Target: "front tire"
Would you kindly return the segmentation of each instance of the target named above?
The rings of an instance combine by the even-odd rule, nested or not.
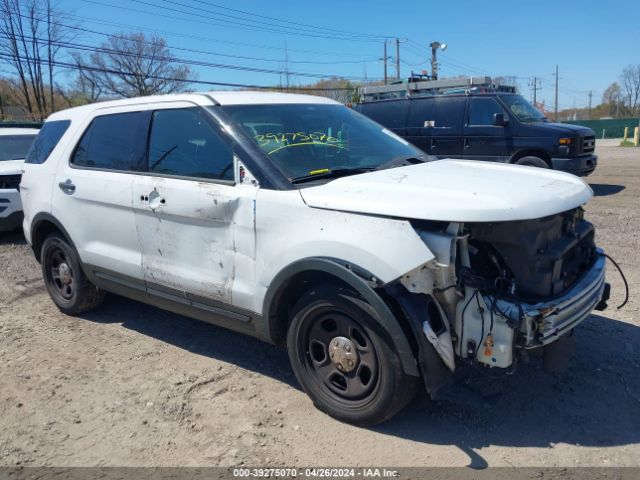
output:
[[[89,281],[82,270],[78,256],[74,248],[60,234],[54,233],[47,237],[43,243],[41,251],[41,264],[45,285],[52,300],[63,313],[70,315],[75,315],[89,311],[100,305],[104,298],[104,291],[100,290]]]
[[[527,156],[517,160],[515,163],[517,165],[531,166],[541,168],[549,169],[550,165],[544,160],[538,157],[532,156]]]
[[[362,426],[368,426],[380,423],[390,418],[403,408],[415,395],[418,379],[405,374],[388,334],[382,326],[374,309],[354,292],[336,287],[313,288],[303,295],[294,307],[293,316],[287,335],[287,346],[293,370],[304,391],[308,394],[318,409],[339,420]]]

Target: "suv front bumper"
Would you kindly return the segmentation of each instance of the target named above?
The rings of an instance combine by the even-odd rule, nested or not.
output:
[[[15,189],[0,189],[0,232],[11,231],[17,229],[22,223],[22,205],[19,191]]]
[[[588,176],[596,169],[598,157],[594,154],[590,155],[570,158],[551,158],[552,169],[571,173],[578,176]]]
[[[585,320],[600,302],[605,291],[605,258],[601,249],[597,249],[598,256],[594,264],[586,274],[568,291],[564,294],[551,300],[533,304],[519,303],[500,299],[496,302],[500,312],[508,315],[510,321],[520,325],[520,331],[523,336],[523,347],[528,348],[534,348],[546,345],[555,341]]]

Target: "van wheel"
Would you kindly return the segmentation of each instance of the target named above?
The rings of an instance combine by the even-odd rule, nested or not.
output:
[[[304,294],[295,305],[287,337],[288,351],[293,370],[304,391],[308,394],[318,409],[341,421],[364,426],[378,424],[392,417],[414,397],[418,383],[418,378],[409,376],[403,372],[399,357],[393,348],[388,334],[381,325],[374,309],[353,292],[335,287],[314,288]]]
[[[538,157],[531,156],[527,156],[517,160],[517,161],[514,163],[518,165],[531,166],[548,169],[550,166],[546,161]]]
[[[100,305],[104,298],[104,291],[100,290],[89,281],[82,270],[75,249],[60,235],[55,233],[48,236],[43,243],[41,251],[41,264],[45,285],[51,298],[59,309],[65,314],[74,315],[89,311]]]

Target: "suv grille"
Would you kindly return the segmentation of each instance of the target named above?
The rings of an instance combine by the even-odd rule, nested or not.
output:
[[[585,136],[584,138],[583,136],[582,147],[582,152],[580,153],[592,153],[595,149],[595,136]]]
[[[0,176],[0,189],[18,189],[21,179],[21,175],[10,175]]]

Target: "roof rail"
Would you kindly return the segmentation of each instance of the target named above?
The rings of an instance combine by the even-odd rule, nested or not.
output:
[[[497,85],[493,84],[491,77],[487,76],[478,76],[474,77],[460,77],[438,80],[417,81],[413,77],[401,82],[396,82],[390,85],[376,86],[369,86],[361,89],[361,102],[368,102],[380,100],[404,98],[451,94],[470,93],[474,91],[482,92],[491,91],[491,92],[498,91],[509,93],[516,93],[516,88],[511,86]]]

